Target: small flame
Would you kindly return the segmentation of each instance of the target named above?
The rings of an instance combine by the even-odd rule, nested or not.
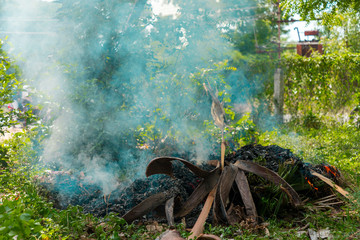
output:
[[[312,182],[306,177],[305,178],[305,179],[308,183],[314,190],[318,191],[318,188],[314,186]]]
[[[338,171],[337,170],[334,166],[330,166],[324,165],[324,167],[327,173],[331,173],[333,176],[338,177],[339,175]]]

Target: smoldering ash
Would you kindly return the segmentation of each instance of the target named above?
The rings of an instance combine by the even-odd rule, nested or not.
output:
[[[144,167],[154,155],[158,154],[168,141],[176,144],[176,153],[190,152],[193,158],[199,160],[207,160],[214,140],[203,136],[202,131],[204,120],[211,120],[210,109],[211,103],[199,83],[206,69],[212,68],[215,63],[226,60],[232,47],[222,34],[232,27],[237,16],[232,15],[237,6],[245,7],[247,1],[174,1],[159,8],[159,1],[134,0],[130,1],[100,0],[75,1],[65,0],[52,2],[31,0],[5,1],[6,17],[14,20],[7,22],[9,28],[17,32],[8,36],[12,44],[11,53],[22,56],[20,63],[25,77],[32,80],[31,85],[47,97],[38,101],[51,101],[58,108],[51,108],[47,113],[57,117],[52,123],[50,136],[43,145],[42,163],[55,169],[71,169],[83,173],[108,193],[118,186],[119,179],[132,179],[144,176]]]

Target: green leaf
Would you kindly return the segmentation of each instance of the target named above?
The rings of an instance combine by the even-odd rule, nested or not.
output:
[[[24,221],[29,221],[31,219],[31,215],[28,213],[24,213],[20,215],[20,219]]]

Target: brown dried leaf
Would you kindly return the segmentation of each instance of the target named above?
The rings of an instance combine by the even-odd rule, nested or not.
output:
[[[237,173],[238,169],[238,168],[233,167],[229,166],[226,166],[223,170],[220,177],[219,182],[218,191],[216,192],[214,208],[213,207],[214,214],[214,218],[215,222],[221,223],[226,223],[228,222],[228,218],[227,214],[226,205],[229,198],[229,194]]]
[[[176,160],[181,162],[190,170],[196,175],[200,177],[205,178],[209,176],[210,172],[202,170],[202,169],[186,160],[180,158],[172,157],[161,157],[151,160],[146,169],[146,176],[148,177],[152,175],[159,174],[166,174],[174,178],[173,171],[172,161]]]
[[[245,209],[247,216],[248,216],[256,222],[258,217],[256,208],[250,189],[245,173],[241,170],[239,168],[239,170],[236,176],[235,181],[238,188],[245,207]]]
[[[225,112],[223,106],[220,102],[218,98],[213,92],[213,91],[210,86],[208,86],[204,83],[203,82],[203,86],[207,93],[208,92],[209,93],[212,99],[211,114],[213,118],[215,125],[217,126],[223,131],[225,127]]]
[[[174,218],[174,200],[175,198],[173,197],[168,200],[167,201],[165,204],[165,210],[166,216],[168,223],[169,226],[173,226],[175,225]]]
[[[212,94],[212,99],[211,114],[213,118],[215,125],[217,126],[223,131],[225,127],[225,112],[223,106],[217,98],[213,97],[213,95]]]
[[[162,193],[155,194],[144,200],[129,211],[124,215],[122,217],[126,222],[130,223],[136,219],[148,213],[157,207],[164,203],[173,196],[170,194],[165,193],[167,192],[160,192]]]
[[[235,225],[246,219],[246,215],[244,209],[244,208],[239,205],[233,205],[233,203],[231,203],[229,208],[227,211],[227,218],[230,225]]]
[[[163,226],[159,225],[160,224],[156,221],[155,221],[151,223],[146,225],[146,227],[147,231],[152,232],[162,232],[163,230]]]
[[[273,171],[256,163],[248,161],[240,160],[238,160],[234,165],[240,168],[241,170],[255,174],[264,178],[279,186],[288,196],[292,205],[296,207],[298,207],[302,206],[302,202],[299,196],[295,190],[282,178],[276,173]]]

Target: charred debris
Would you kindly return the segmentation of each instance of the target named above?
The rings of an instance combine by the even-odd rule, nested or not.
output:
[[[176,157],[161,157],[153,159],[149,164],[146,170],[147,178],[138,179],[126,187],[120,188],[104,196],[100,188],[84,180],[84,175],[64,172],[49,172],[46,177],[37,180],[46,188],[49,199],[53,201],[56,207],[62,209],[70,205],[79,205],[83,207],[84,212],[100,216],[113,212],[124,218],[127,222],[156,221],[173,225],[184,219],[189,227],[194,226],[202,214],[205,221],[221,224],[235,224],[244,221],[250,222],[255,225],[270,217],[289,217],[289,215],[296,215],[305,210],[304,203],[311,202],[317,209],[329,209],[339,207],[344,203],[339,195],[349,198],[348,194],[343,188],[345,184],[339,171],[334,167],[326,164],[314,165],[305,162],[290,151],[275,145],[265,146],[252,144],[243,147],[237,151],[229,154],[225,158],[225,165],[223,169],[219,166],[219,161],[209,161],[201,165]],[[204,215],[206,204],[208,205],[208,212]],[[209,197],[213,199],[209,205]]]

